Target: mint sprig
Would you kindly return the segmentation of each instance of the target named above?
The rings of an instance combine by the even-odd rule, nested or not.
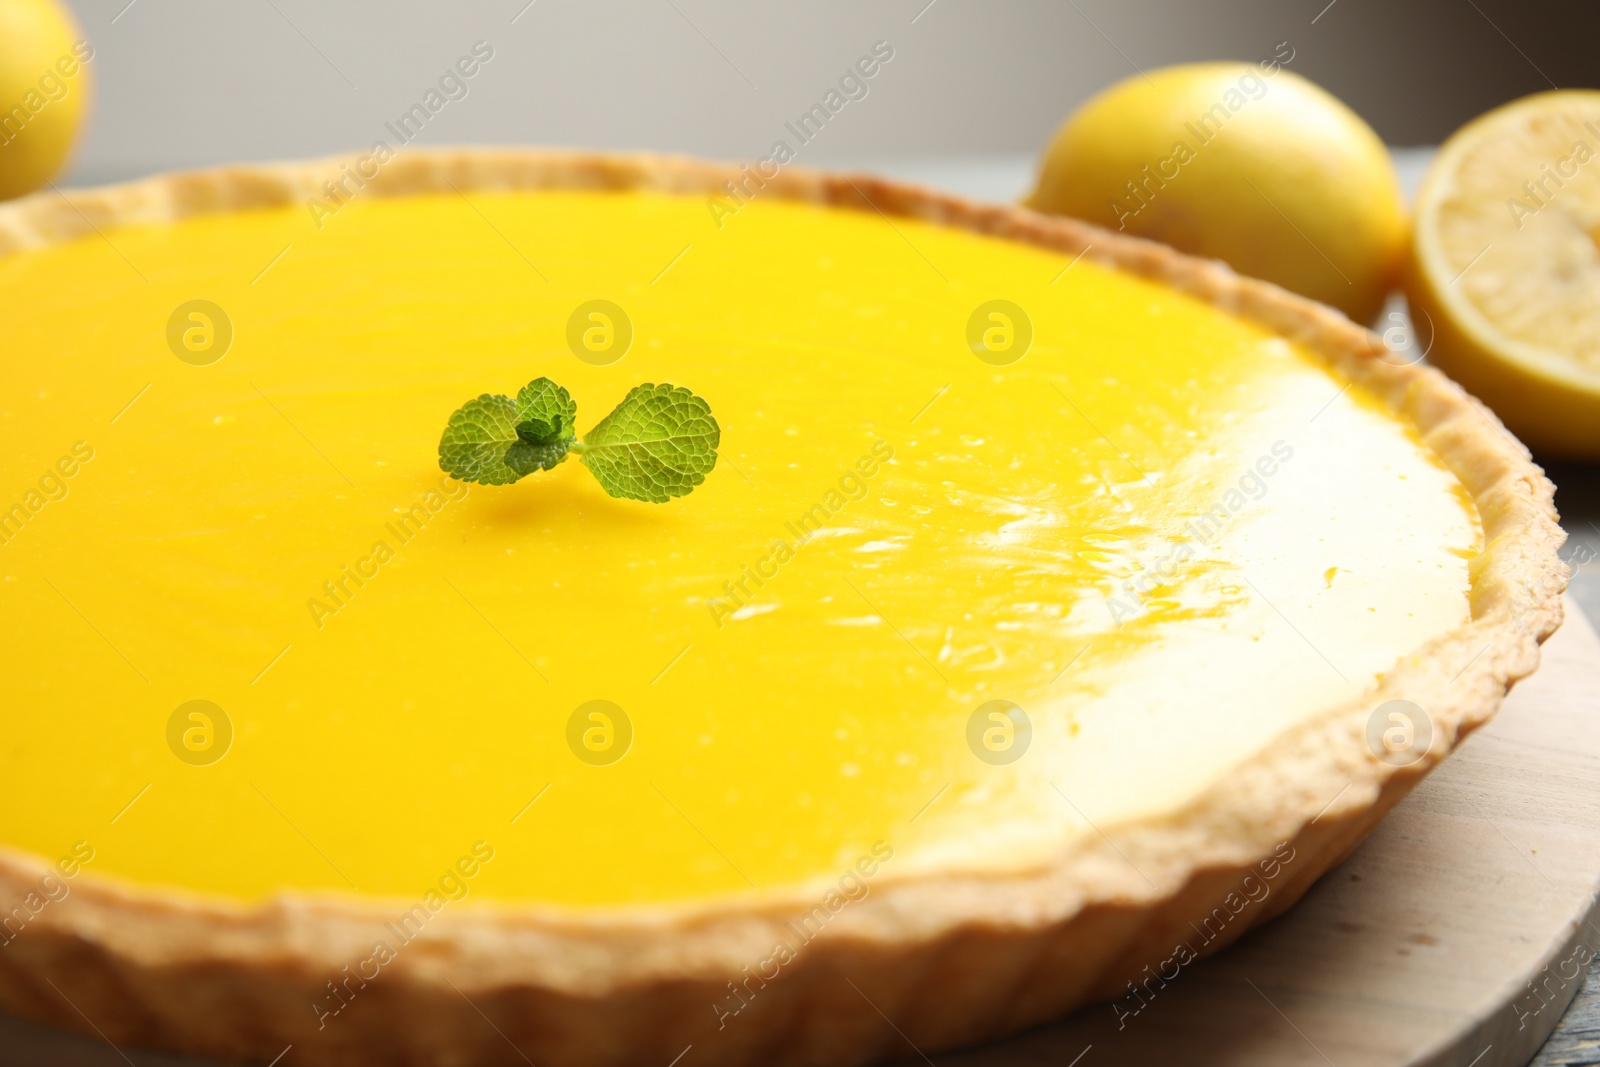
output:
[[[706,401],[687,389],[669,384],[644,384],[636,387],[580,441],[575,434],[576,404],[566,390],[547,378],[535,379],[514,398],[486,393],[468,402],[452,414],[439,444],[439,467],[457,480],[488,485],[509,485],[534,472],[551,470],[575,451],[609,496],[659,503],[690,493],[714,469],[721,432]]]

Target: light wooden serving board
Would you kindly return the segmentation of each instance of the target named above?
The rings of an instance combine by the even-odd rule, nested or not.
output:
[[[1172,1064],[1226,1067],[1509,1067],[1526,1065],[1577,991],[1600,944],[1595,892],[1600,884],[1600,640],[1576,606],[1568,603],[1566,625],[1546,644],[1541,671],[1516,689],[1500,713],[1404,800],[1350,860],[1324,878],[1297,907],[1213,959],[1189,966],[1121,1028],[1110,1006],[1092,1006],[1061,1022],[982,1049],[934,1055],[937,1067],[1083,1067]],[[0,1016],[0,1067],[179,1067],[200,1067],[199,1062],[146,1053]],[[925,1063],[908,1046],[909,1063]]]

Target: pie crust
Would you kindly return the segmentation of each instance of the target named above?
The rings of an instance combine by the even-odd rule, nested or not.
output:
[[[1540,644],[1560,624],[1566,576],[1550,481],[1486,408],[1433,368],[1385,361],[1382,342],[1335,311],[1151,242],[1011,206],[982,204],[882,179],[784,169],[759,195],[923,220],[1054,250],[1157,281],[1302,344],[1388,403],[1465,486],[1480,514],[1486,547],[1472,565],[1471,622],[1405,655],[1370,693],[1288,730],[1186,806],[1156,819],[1107,826],[1064,849],[1042,869],[991,875],[879,875],[873,893],[845,909],[737,1016],[718,1021],[715,1009],[816,898],[802,888],[759,890],[733,900],[581,914],[537,905],[446,910],[331,1024],[321,1028],[315,1008],[349,963],[367,958],[395,909],[342,899],[287,896],[256,907],[120,886],[84,873],[67,902],[43,910],[0,954],[0,1009],[123,1044],[267,1063],[292,1044],[294,1063],[311,1065],[446,1064],[662,1065],[732,1064],[854,1064],[972,1044],[1054,1018],[1087,1003],[1114,999],[1164,959],[1265,861],[1279,860],[1268,897],[1240,912],[1205,949],[1211,952],[1285,909],[1353,849],[1424,774],[1496,711],[1509,686],[1537,668]],[[0,256],[63,242],[109,227],[304,202],[356,157],[306,163],[222,168],[67,194],[46,193],[0,207]],[[745,180],[738,167],[673,158],[539,150],[464,149],[400,154],[366,185],[363,196],[544,188],[629,189],[721,195],[725,182]],[[1370,754],[1366,723],[1377,704],[1402,696],[1426,707],[1434,741],[1420,761],[1395,767]],[[0,850],[0,902],[22,899],[51,868],[45,858]]]

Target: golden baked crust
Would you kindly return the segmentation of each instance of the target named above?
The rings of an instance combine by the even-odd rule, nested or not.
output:
[[[1490,412],[1431,367],[1386,363],[1381,342],[1334,311],[1156,244],[1011,206],[987,205],[880,179],[784,169],[760,194],[920,219],[1056,250],[1159,281],[1301,343],[1390,404],[1454,473],[1477,503],[1486,545],[1473,567],[1472,622],[1406,655],[1370,694],[1288,730],[1183,809],[1157,819],[1101,827],[1036,870],[879,876],[872,894],[842,911],[744,1011],[720,1028],[713,1008],[816,899],[810,886],[759,891],[731,900],[580,915],[548,907],[490,907],[442,912],[325,1028],[313,1007],[350,962],[370,956],[394,902],[288,897],[257,908],[121,887],[85,872],[69,900],[43,911],[0,955],[0,1009],[113,1040],[217,1057],[269,1061],[292,1043],[295,1063],[312,1065],[445,1064],[667,1065],[692,1045],[692,1064],[850,1064],[980,1042],[1121,994],[1146,965],[1155,967],[1265,858],[1286,856],[1265,900],[1242,911],[1207,947],[1212,951],[1288,907],[1325,871],[1345,857],[1418,779],[1496,711],[1508,687],[1537,667],[1540,643],[1560,624],[1565,576],[1551,484]],[[63,195],[41,194],[0,207],[0,257],[111,227],[305,201],[350,158],[299,164],[224,168]],[[535,150],[406,151],[366,184],[364,195],[561,187],[718,193],[737,167],[672,158]],[[1368,716],[1377,703],[1402,696],[1427,708],[1435,740],[1421,761],[1399,768],[1372,757],[1365,740]],[[49,868],[43,858],[0,851],[0,902],[23,898]]]

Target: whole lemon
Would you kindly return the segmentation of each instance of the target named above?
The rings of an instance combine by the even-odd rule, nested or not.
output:
[[[1064,122],[1048,147],[1029,206],[1164,242],[1191,254],[1223,260],[1240,273],[1261,278],[1337,308],[1359,323],[1371,323],[1396,282],[1407,239],[1401,190],[1388,152],[1373,130],[1335,97],[1283,67],[1294,51],[1282,45],[1274,57],[1257,63],[1207,63],[1167,67],[1129,78],[1092,97]]]
[[[72,147],[86,111],[90,87],[88,66],[94,52],[65,8],[53,0],[5,0],[0,5],[0,199],[18,196],[38,188],[60,171]]]

